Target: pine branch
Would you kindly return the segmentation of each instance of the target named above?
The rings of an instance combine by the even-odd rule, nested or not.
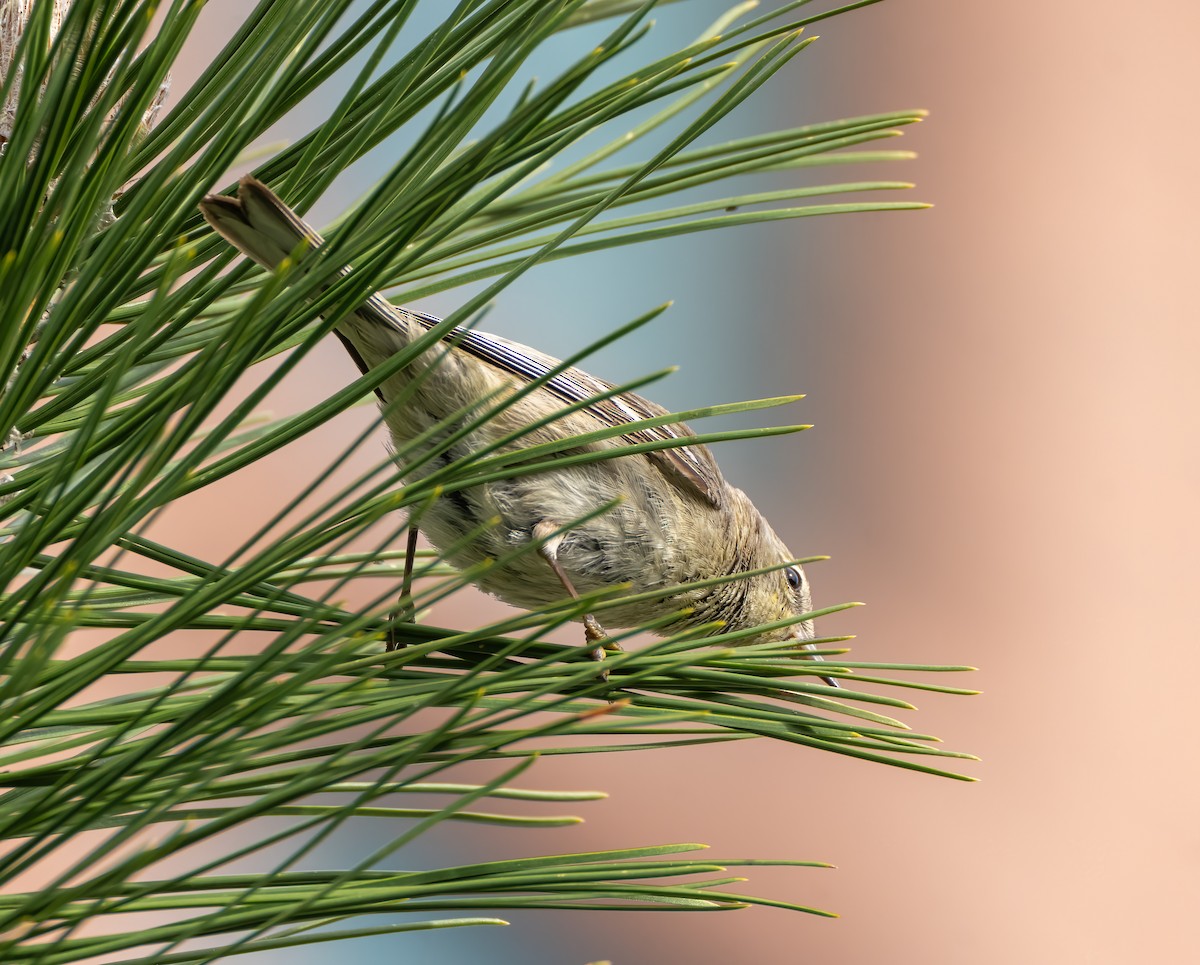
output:
[[[678,51],[646,53],[653,9],[690,16],[687,6],[607,0],[460,0],[426,37],[411,26],[415,0],[260,0],[194,85],[163,108],[170,68],[191,35],[202,3],[138,0],[8,1],[0,14],[0,374],[0,841],[0,961],[187,963],[357,936],[503,922],[479,911],[515,908],[722,910],[761,904],[826,913],[728,892],[727,867],[794,861],[726,862],[688,856],[697,844],[545,856],[420,872],[382,872],[379,865],[446,821],[541,827],[578,821],[574,815],[482,810],[482,799],[539,806],[593,800],[600,792],[535,792],[508,785],[540,757],[637,751],[762,738],[953,778],[959,755],[892,715],[912,710],[895,689],[971,693],[929,682],[930,673],[967,669],[850,661],[840,636],[818,640],[826,662],[815,666],[784,646],[750,642],[753,632],[675,633],[615,656],[603,686],[585,650],[548,641],[553,629],[631,597],[622,587],[471,628],[398,623],[405,648],[384,654],[409,512],[465,487],[611,455],[578,449],[612,434],[474,452],[421,479],[412,474],[426,450],[402,448],[339,487],[323,484],[352,451],[371,451],[376,426],[351,441],[221,560],[151,537],[158,516],[197,490],[220,487],[366,399],[454,324],[473,324],[486,304],[538,263],[697,231],[828,214],[923,208],[878,197],[911,185],[878,179],[749,188],[747,178],[809,176],[829,165],[906,159],[908,153],[864,149],[925,116],[904,110],[713,142],[709,133],[812,43],[805,26],[863,3],[808,13],[799,2],[753,18],[741,3]],[[303,212],[345,170],[406,125],[425,120],[406,153],[328,228],[322,257],[357,269],[328,287],[315,272],[291,284],[240,261],[199,219],[197,201],[242,170],[270,128],[332,78],[349,78],[337,105],[253,171]],[[327,335],[340,315],[378,288],[396,288],[401,301],[479,281],[489,282],[421,343],[302,411],[266,416],[263,401]],[[376,822],[380,848],[341,870],[304,870],[315,846],[350,820]],[[415,609],[452,597],[503,558],[460,573],[435,551],[419,555]],[[529,63],[552,37],[576,52],[560,74],[534,85]],[[770,409],[799,396],[703,407],[634,426]],[[484,398],[438,429],[447,453],[455,433],[515,402]],[[504,761],[508,771],[484,785],[452,780],[463,763]],[[701,433],[703,442],[774,436],[803,425]],[[579,350],[570,365],[657,316],[657,309]],[[239,846],[222,835],[266,818]],[[670,612],[623,637],[674,625]],[[127,913],[153,914],[152,924],[125,928]],[[260,870],[230,875],[232,861]]]

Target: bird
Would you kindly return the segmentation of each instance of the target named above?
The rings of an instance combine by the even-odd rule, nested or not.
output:
[[[667,419],[667,409],[530,347],[474,329],[453,328],[379,385],[377,393],[395,449],[428,456],[408,477],[416,480],[497,442],[505,453],[609,429],[608,437],[581,442],[569,452],[603,452],[611,456],[442,492],[410,522],[404,592],[408,594],[418,531],[456,567],[473,572],[477,587],[511,605],[534,611],[584,594],[631,586],[638,592],[605,600],[605,624],[625,628],[655,623],[658,633],[742,631],[790,620],[745,642],[789,642],[806,651],[814,638],[813,607],[808,576],[748,496],[725,479],[712,453],[685,424]],[[209,194],[199,204],[204,218],[227,242],[272,272],[287,260],[294,280],[324,240],[262,182],[248,175],[239,181],[236,195]],[[395,306],[377,292],[336,322],[334,332],[364,375],[441,324],[437,317]],[[592,658],[602,661],[605,649],[621,649],[590,611],[581,617]],[[482,400],[507,402],[482,421],[470,417]],[[669,447],[623,453],[619,450],[643,443],[666,443]],[[353,269],[331,269],[330,283]],[[820,677],[830,688],[839,686],[833,676]]]

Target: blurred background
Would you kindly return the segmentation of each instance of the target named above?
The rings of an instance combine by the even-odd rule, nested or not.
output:
[[[797,554],[831,554],[810,570],[819,605],[858,599],[870,605],[827,620],[824,632],[855,633],[859,659],[974,664],[978,698],[918,695],[909,723],[983,759],[974,786],[764,742],[540,763],[524,781],[533,787],[606,789],[608,801],[579,806],[585,825],[518,836],[467,827],[428,841],[424,860],[451,863],[522,854],[702,840],[722,857],[778,856],[831,860],[839,870],[754,869],[745,891],[837,910],[839,921],[762,908],[714,915],[514,914],[512,928],[401,936],[280,954],[279,962],[587,963],[877,962],[934,964],[1195,962],[1190,920],[1200,900],[1200,778],[1184,722],[1197,676],[1196,590],[1198,366],[1195,94],[1200,80],[1193,40],[1200,16],[1189,3],[1064,0],[1031,8],[895,0],[819,24],[820,39],[752,100],[729,134],[907,107],[929,108],[932,117],[890,145],[918,150],[920,159],[823,177],[912,179],[930,211],[802,220],[636,247],[543,267],[503,295],[484,327],[560,356],[668,298],[676,305],[664,318],[595,358],[587,368],[617,382],[677,362],[682,370],[651,393],[671,408],[802,391],[809,397],[781,417],[817,426],[801,435],[718,451],[727,476],[749,492]],[[248,473],[245,490],[225,503],[223,535],[201,510],[169,522],[200,551],[271,511],[276,495]],[[277,401],[281,407],[344,385],[354,372],[333,341]],[[693,0],[661,9],[655,43],[670,44],[697,34],[726,4]],[[177,93],[234,28],[240,4],[211,3]],[[478,621],[501,613],[501,604],[465,596],[436,622]],[[296,486],[325,464],[320,436],[293,452]],[[462,295],[451,292],[419,307],[446,314]],[[353,194],[327,198],[314,220],[331,217]],[[364,175],[377,177],[394,158],[384,153]]]

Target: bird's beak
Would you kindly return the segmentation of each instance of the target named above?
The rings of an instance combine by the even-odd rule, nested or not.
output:
[[[840,687],[835,678],[827,677],[820,678],[829,686],[833,688],[838,688]],[[810,659],[816,661],[823,661],[824,657],[819,654],[814,653],[807,656],[806,659]],[[804,642],[801,645],[803,649],[810,650],[815,649],[815,644]]]

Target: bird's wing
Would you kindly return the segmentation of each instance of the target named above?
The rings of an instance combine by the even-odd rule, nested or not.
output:
[[[582,408],[606,425],[618,426],[670,414],[663,407],[631,392],[618,393],[598,400],[596,396],[611,392],[613,385],[573,367],[551,376],[544,384],[546,388],[568,403],[588,403]],[[472,356],[524,381],[543,378],[560,362],[534,349],[481,331],[456,329],[445,338]],[[708,447],[698,444],[654,450],[646,453],[677,485],[700,496],[717,508],[723,506],[725,483],[714,457]],[[683,422],[633,429],[621,437],[632,443],[645,443],[694,437],[695,433]],[[405,310],[430,327],[440,322],[435,316]]]

